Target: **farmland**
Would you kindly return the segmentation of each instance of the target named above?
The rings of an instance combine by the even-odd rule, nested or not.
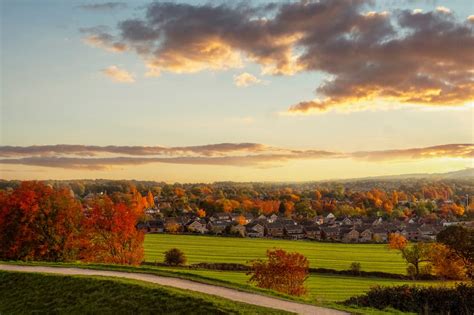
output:
[[[302,253],[309,258],[311,267],[318,268],[348,269],[351,262],[356,261],[360,262],[364,271],[379,271],[404,274],[406,266],[404,262],[397,252],[387,250],[386,245],[370,244],[346,244],[280,240],[231,238],[200,236],[156,234],[147,234],[145,241],[145,248],[146,260],[150,262],[156,261],[161,262],[163,258],[163,252],[174,247],[182,249],[188,258],[188,264],[209,262],[245,263],[249,260],[264,257],[267,248],[277,247]],[[437,281],[408,281],[393,279],[323,274],[311,274],[306,283],[309,290],[309,299],[313,302],[323,303],[341,301],[355,295],[361,294],[374,285],[400,285],[405,284],[430,285],[448,285],[452,283]],[[247,285],[248,276],[243,272],[185,269],[173,268],[160,268],[176,273],[191,274],[224,281],[239,285]]]
[[[213,237],[203,236],[157,234],[147,234],[145,240],[145,260],[151,262],[163,262],[163,252],[171,248],[179,248],[186,254],[189,264],[204,262],[225,263],[245,263],[250,260],[264,257],[267,249],[275,247],[304,254],[310,261],[310,268],[329,268],[339,270],[348,269],[350,264],[356,261],[361,263],[362,271],[380,271],[401,274],[405,273],[406,265],[397,251],[389,251],[386,245],[380,244],[350,244],[281,240]]]

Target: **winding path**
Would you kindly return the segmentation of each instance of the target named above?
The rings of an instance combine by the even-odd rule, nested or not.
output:
[[[176,288],[194,291],[217,296],[227,299],[240,302],[292,312],[299,314],[326,315],[336,315],[349,314],[344,312],[312,305],[294,302],[252,293],[245,292],[233,289],[176,278],[160,276],[142,273],[132,273],[116,271],[97,270],[77,268],[61,267],[32,266],[4,265],[0,264],[0,270],[7,271],[32,272],[49,273],[65,275],[79,275],[98,276],[117,277],[138,280]]]

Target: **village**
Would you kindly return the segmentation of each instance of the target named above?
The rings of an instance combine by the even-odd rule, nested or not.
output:
[[[402,234],[408,241],[434,241],[437,234],[447,226],[458,224],[468,226],[474,226],[474,221],[448,221],[444,219],[433,222],[427,222],[422,218],[418,219],[414,218],[403,220],[376,218],[350,217],[337,218],[331,213],[326,216],[318,216],[298,222],[293,219],[273,214],[269,216],[261,215],[255,217],[251,214],[239,214],[222,212],[214,214],[208,218],[203,218],[193,215],[187,215],[151,220],[139,223],[137,227],[147,233],[194,234],[202,234],[257,238],[275,238],[295,240],[305,239],[310,240],[349,243],[386,243],[391,233]]]

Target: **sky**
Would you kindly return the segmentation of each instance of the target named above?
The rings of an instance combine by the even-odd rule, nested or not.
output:
[[[474,145],[474,4],[471,0],[425,1],[258,1],[227,2],[219,1],[46,1],[4,0],[1,4],[0,123],[0,179],[69,179],[96,178],[153,180],[171,182],[253,181],[304,181],[415,173],[447,172],[473,167]]]

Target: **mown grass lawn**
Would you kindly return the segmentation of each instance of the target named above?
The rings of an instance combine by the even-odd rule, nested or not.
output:
[[[173,247],[178,248],[186,254],[189,264],[204,262],[245,263],[250,260],[264,257],[267,250],[275,247],[298,252],[306,256],[310,261],[310,266],[314,268],[328,268],[340,270],[348,269],[352,262],[360,262],[363,271],[380,271],[401,274],[405,274],[406,265],[398,252],[388,250],[386,244],[352,244],[328,243],[309,241],[302,241],[238,238],[204,236],[157,234],[148,234],[145,238],[145,260],[151,262],[163,262],[163,252]]]
[[[0,314],[207,314],[289,314],[289,313],[232,301],[194,292],[179,290],[139,281],[100,277],[70,276],[12,272],[0,272]]]

